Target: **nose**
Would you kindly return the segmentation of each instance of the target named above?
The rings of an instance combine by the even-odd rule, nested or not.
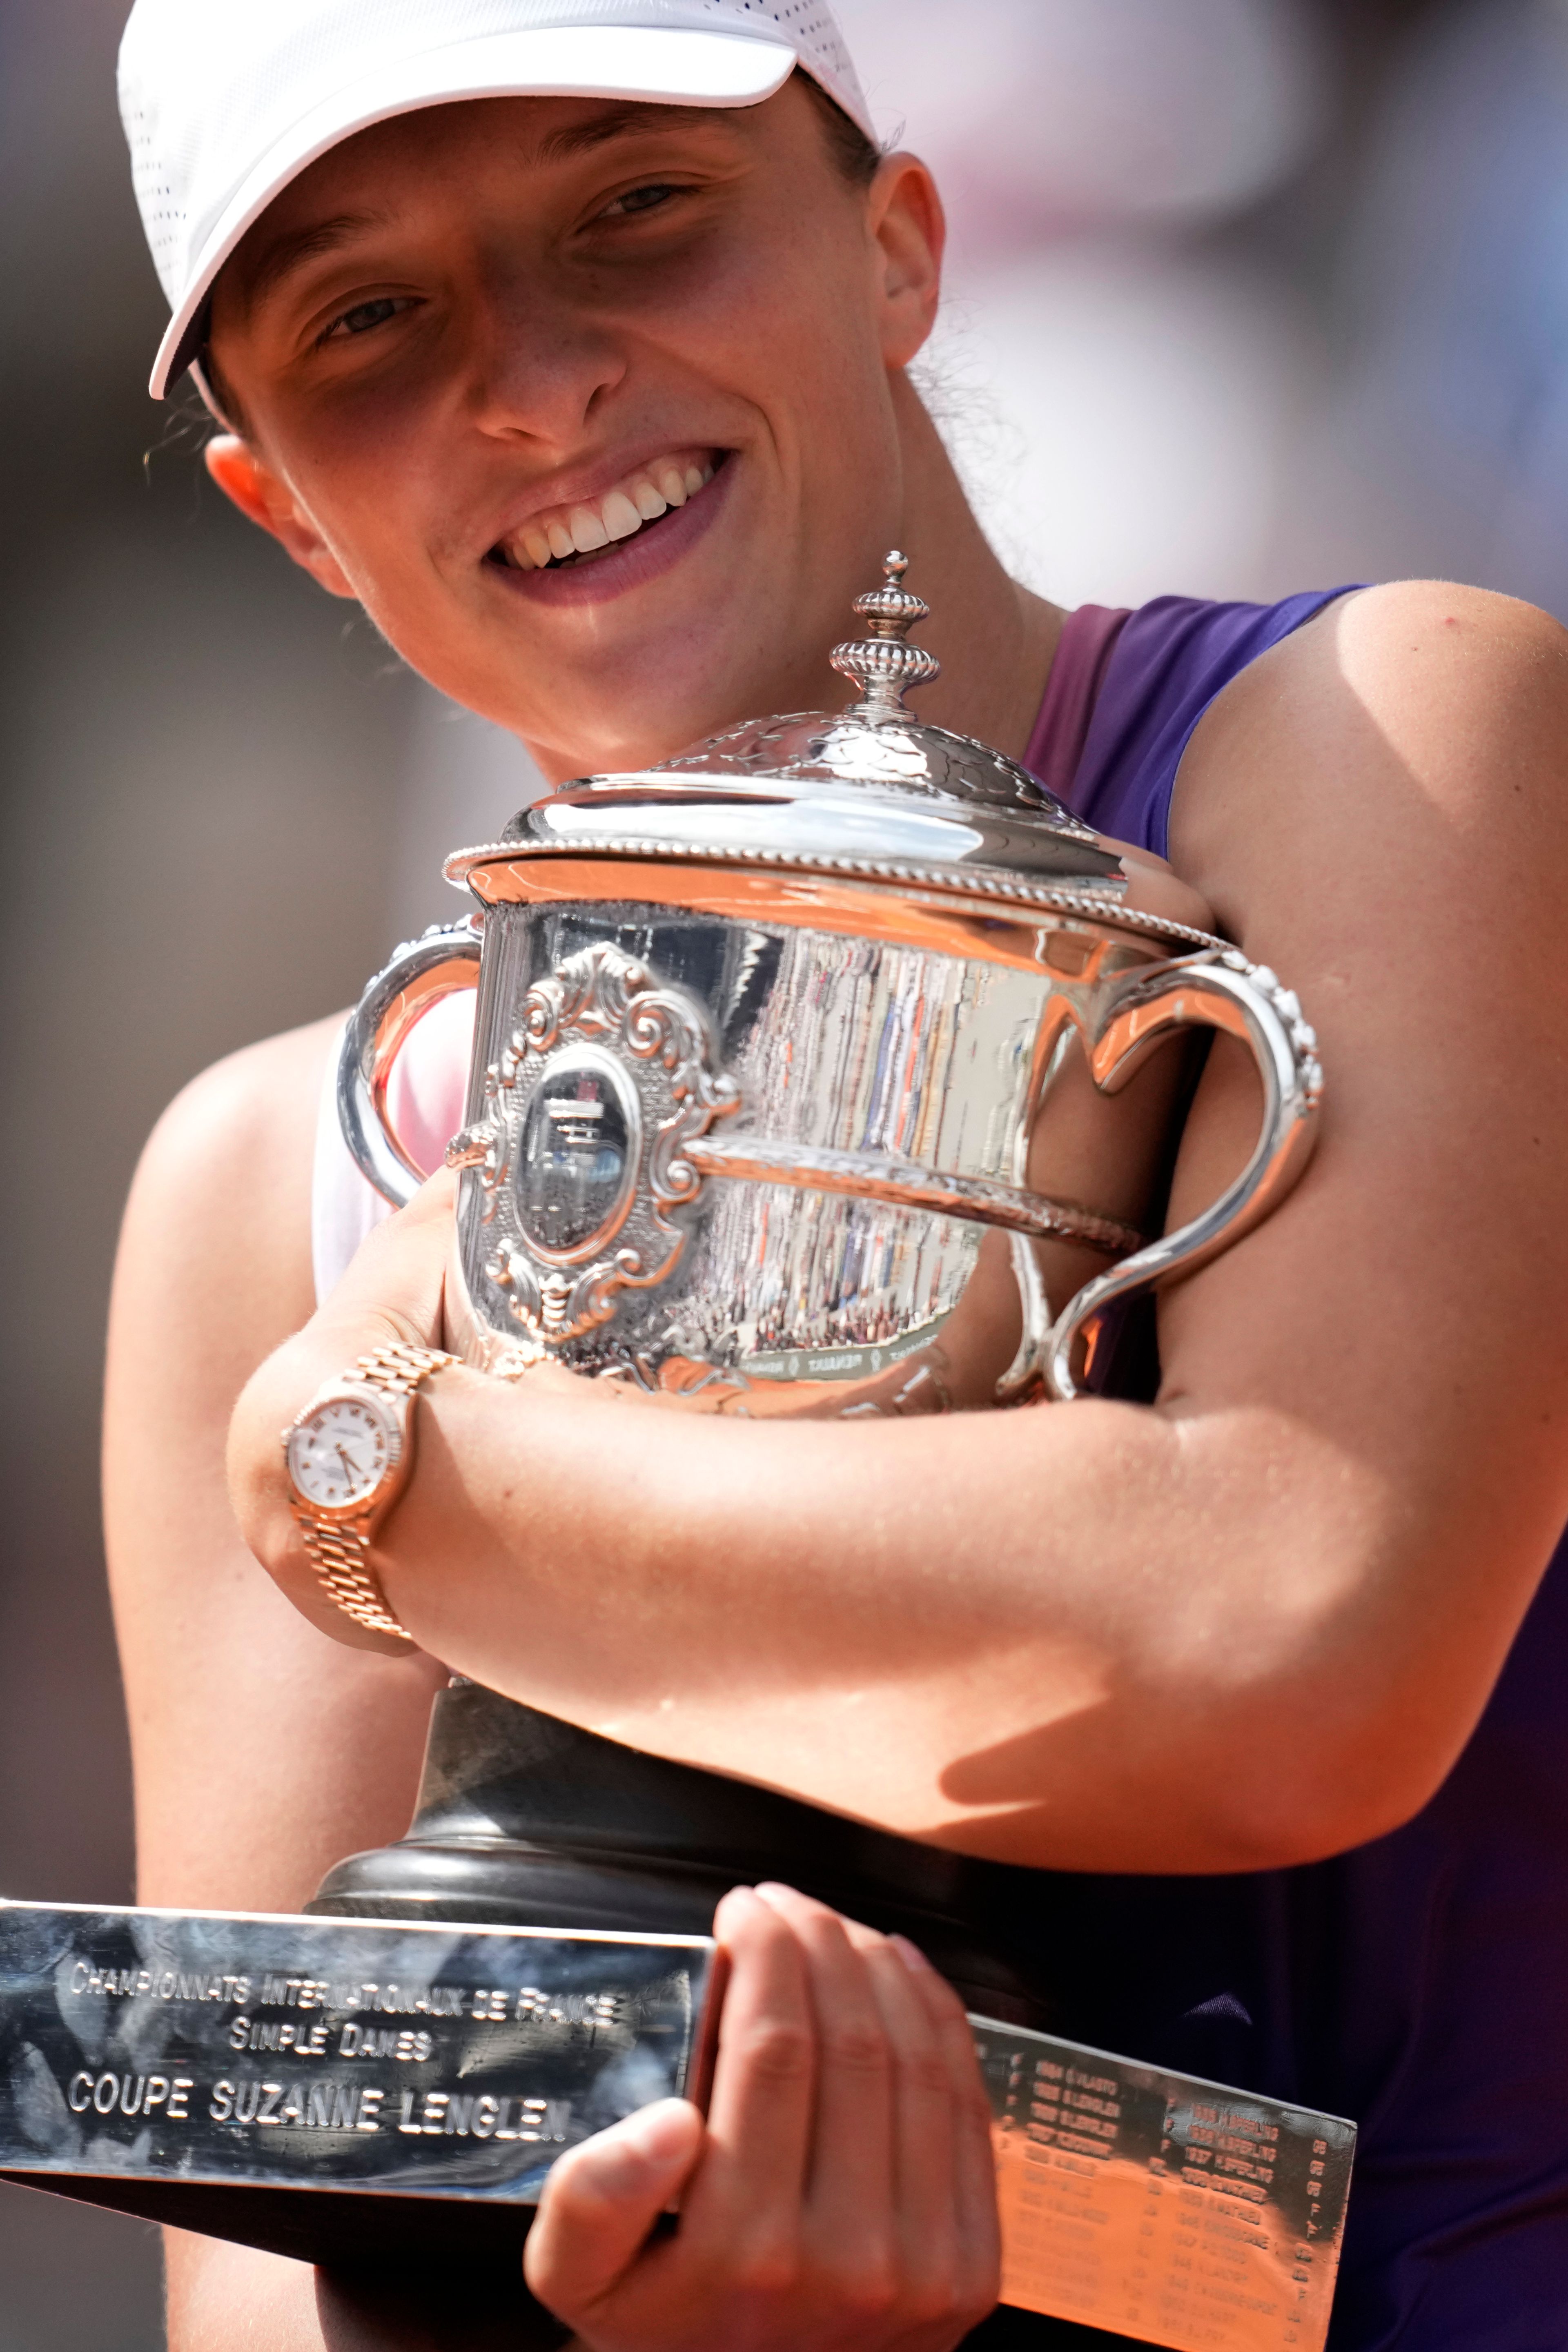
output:
[[[627,352],[607,322],[568,295],[539,278],[507,276],[500,277],[487,289],[473,324],[469,402],[472,420],[481,433],[504,440],[527,438],[562,446],[574,444],[627,373]]]

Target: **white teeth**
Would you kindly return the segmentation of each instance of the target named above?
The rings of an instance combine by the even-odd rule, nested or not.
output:
[[[672,508],[678,508],[713,478],[712,462],[668,459],[618,485],[592,504],[584,502],[542,520],[536,519],[518,527],[500,551],[519,570],[542,569],[576,554],[588,554],[626,539]]]
[[[637,508],[624,491],[617,488],[611,491],[602,499],[601,509],[604,528],[612,541],[618,541],[626,538],[641,529],[643,520]]]

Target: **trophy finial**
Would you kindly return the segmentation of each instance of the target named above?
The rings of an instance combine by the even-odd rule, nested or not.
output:
[[[829,656],[832,666],[860,688],[862,699],[850,707],[849,714],[875,723],[907,717],[902,698],[907,689],[929,681],[940,673],[941,664],[932,654],[905,643],[908,631],[929,615],[929,605],[901,584],[910,560],[897,548],[884,556],[884,583],[857,598],[852,610],[867,626],[867,637],[837,645]]]

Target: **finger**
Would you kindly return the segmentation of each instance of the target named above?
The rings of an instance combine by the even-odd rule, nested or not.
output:
[[[789,1925],[750,1890],[737,1888],[719,1906],[713,1929],[731,1969],[721,2011],[704,2158],[683,2203],[679,2245],[692,2263],[731,2263],[741,2242],[759,2255],[792,2252],[797,2241],[816,2095],[816,2045],[804,1954]]]
[[[914,1979],[906,1947],[878,1937],[865,1956],[894,2061],[893,2107],[895,2200],[901,2273],[911,2309],[932,2317],[950,2309],[961,2269],[952,2076],[934,2011]]]
[[[453,1227],[456,1177],[443,1170],[426,1181],[406,1206],[371,1230],[319,1312],[318,1321],[359,1326],[369,1320],[385,1321],[391,1336],[426,1345],[440,1332],[444,1285]]]
[[[958,2298],[976,2321],[994,2306],[999,2296],[1001,2252],[992,2113],[975,2052],[973,2032],[957,1993],[906,1937],[891,1938],[909,1970],[911,1983],[933,2023],[947,2068],[951,2091],[955,2229],[959,2260]]]
[[[557,2161],[545,2183],[537,2215],[524,2245],[523,2273],[534,2295],[558,2316],[574,2326],[611,2294],[637,2260],[660,2214],[675,2202],[700,2156],[704,2136],[701,2116],[686,2101],[667,2098],[582,2143]]]
[[[815,2126],[806,2179],[805,2224],[814,2262],[842,2285],[872,2293],[892,2283],[899,2261],[894,2203],[893,2058],[864,1949],[856,1945],[881,1945],[873,1930],[851,1927],[826,1906],[784,1886],[760,1886],[758,1895],[792,1926],[805,1952],[819,2053]]]

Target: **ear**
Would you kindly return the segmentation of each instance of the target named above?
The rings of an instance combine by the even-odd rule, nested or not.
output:
[[[906,366],[924,344],[935,321],[947,228],[942,204],[928,167],[915,155],[900,152],[884,159],[869,189],[869,226],[878,254],[883,356],[889,366]]]
[[[218,436],[207,444],[204,457],[211,478],[247,518],[276,538],[294,560],[333,595],[353,600],[357,593],[314,523],[287,484],[268,469],[248,443],[234,435]]]

